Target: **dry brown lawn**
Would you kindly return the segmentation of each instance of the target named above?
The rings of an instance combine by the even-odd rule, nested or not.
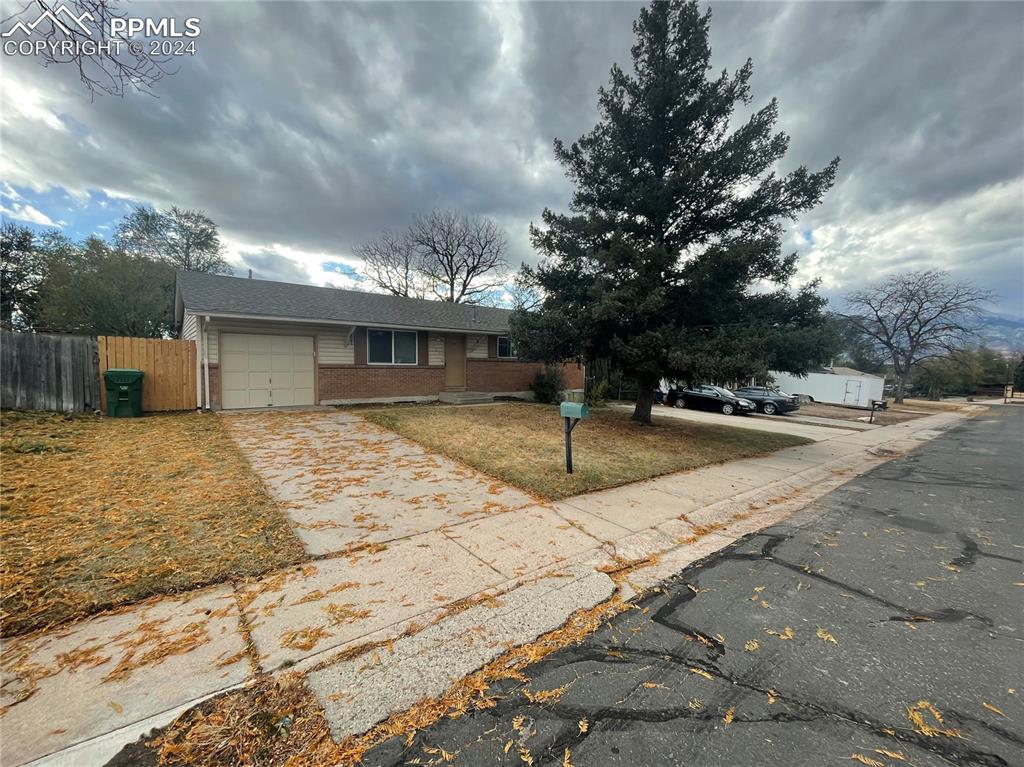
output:
[[[158,594],[178,591],[239,576],[254,575],[304,558],[303,550],[278,507],[214,415],[179,414],[120,419],[6,411],[2,416],[2,481],[0,485],[0,614],[3,636],[22,633]]]
[[[650,477],[770,452],[810,441],[799,437],[655,417],[655,426],[642,426],[631,421],[628,413],[607,409],[593,409],[591,419],[580,422],[573,433],[574,474],[566,476],[564,464],[564,439],[562,421],[555,407],[523,403],[511,403],[482,406],[438,406],[379,409],[362,412],[364,417],[450,457],[545,499],[558,499],[593,490],[621,485]]]

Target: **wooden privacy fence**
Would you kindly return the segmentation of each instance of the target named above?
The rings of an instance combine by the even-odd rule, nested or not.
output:
[[[97,338],[99,362],[98,367],[102,392],[101,396],[102,410],[106,410],[106,394],[102,383],[103,371],[113,368],[135,368],[143,371],[143,410],[149,412],[196,409],[197,405],[196,392],[196,347],[193,341],[101,336]]]
[[[0,407],[30,410],[48,410],[62,412],[78,412],[94,410],[100,406],[100,387],[97,372],[97,341],[93,338],[17,332],[0,331]]]

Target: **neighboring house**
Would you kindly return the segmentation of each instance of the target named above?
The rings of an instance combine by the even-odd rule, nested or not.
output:
[[[408,298],[349,290],[186,272],[178,273],[174,316],[182,338],[197,341],[197,397],[204,406],[216,409],[385,401],[476,400],[504,396],[530,397],[529,385],[542,364],[519,361],[508,336],[510,310]],[[583,389],[583,366],[565,364],[566,385],[571,389]]]
[[[779,389],[793,395],[802,395],[816,402],[857,407],[871,407],[872,400],[879,400],[883,399],[884,378],[847,367],[825,367],[801,377],[777,371],[770,371],[770,375]]]

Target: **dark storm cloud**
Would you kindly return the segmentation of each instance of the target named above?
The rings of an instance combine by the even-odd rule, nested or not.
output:
[[[235,268],[235,276],[248,277],[251,269],[253,277],[263,279],[287,282],[304,283],[310,281],[311,276],[305,268],[294,260],[269,249],[262,249],[258,251],[243,251],[238,254],[241,261],[241,266]]]
[[[206,209],[247,258],[264,258],[264,270],[284,278],[319,280],[318,263],[351,253],[352,246],[386,228],[402,228],[414,215],[438,206],[493,216],[508,229],[513,258],[533,260],[525,230],[545,206],[563,210],[572,190],[551,155],[553,137],[571,141],[596,123],[596,92],[614,61],[627,66],[638,3],[222,3],[133,5],[148,15],[200,16],[199,54],[157,85],[158,99],[137,95],[89,101],[72,71],[9,58],[5,61],[4,180],[21,186],[103,190],[131,199]],[[711,25],[714,66],[733,70],[751,56],[755,64],[753,109],[778,96],[781,128],[793,136],[782,171],[803,163],[816,168],[841,154],[840,178],[822,205],[797,225],[790,243],[803,254],[806,276],[820,275],[833,294],[884,270],[931,265],[965,272],[1002,293],[1010,311],[1020,311],[1024,95],[1024,3],[717,3]],[[297,250],[318,254],[290,271],[285,263]],[[810,245],[798,233],[805,228],[815,233]]]

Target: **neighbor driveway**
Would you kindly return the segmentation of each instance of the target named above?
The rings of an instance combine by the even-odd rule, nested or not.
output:
[[[787,434],[803,437],[818,442],[832,439],[843,434],[851,434],[865,430],[856,422],[853,427],[846,428],[843,422],[832,420],[836,427],[799,422],[785,416],[757,417],[738,415],[727,416],[721,413],[697,410],[665,407],[656,407],[652,412],[653,418],[666,417],[702,423],[708,423],[744,429]],[[633,405],[614,404],[615,408],[633,410]]]

